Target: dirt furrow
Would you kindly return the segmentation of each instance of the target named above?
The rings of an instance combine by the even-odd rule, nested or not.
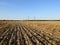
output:
[[[31,40],[33,44],[34,42],[34,45],[41,45],[43,43],[39,43],[39,42],[35,36],[30,32],[23,26],[22,26],[25,31]]]
[[[20,30],[18,25],[17,28],[17,45],[20,45]]]
[[[11,31],[9,28],[10,32],[9,30],[8,32],[3,39],[0,44],[1,45],[8,45],[10,37],[11,37],[12,29],[11,27]]]
[[[21,26],[21,31],[24,36],[25,42],[26,45],[33,45],[33,44],[26,33],[22,27]]]
[[[48,37],[44,32],[43,33],[40,33],[38,31],[34,29],[34,30],[31,27],[29,31],[31,31],[34,34],[33,32],[34,32],[39,35],[36,35],[36,38],[37,36],[40,35],[40,37],[42,37],[45,40],[47,41],[48,45],[57,45],[57,40],[55,40],[56,38],[54,39],[52,38],[53,36],[52,37],[49,35]],[[27,26],[27,29],[29,26]],[[50,38],[51,40],[49,40]],[[60,44],[58,43],[58,44]],[[42,39],[41,39],[42,40]],[[59,42],[59,41],[58,41]]]
[[[17,32],[15,27],[14,32],[12,38],[11,45],[17,45]]]
[[[0,43],[2,41],[7,34],[11,27],[7,27],[9,28],[6,28],[6,30],[0,37]]]

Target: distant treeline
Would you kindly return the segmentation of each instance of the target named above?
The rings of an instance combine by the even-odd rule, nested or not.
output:
[[[23,20],[26,21],[60,21],[60,20]]]
[[[60,20],[0,20],[1,21],[60,21]]]

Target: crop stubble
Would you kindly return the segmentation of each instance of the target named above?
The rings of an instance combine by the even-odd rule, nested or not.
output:
[[[0,45],[60,45],[60,39],[52,36],[52,35],[49,34],[45,32],[39,31],[36,29],[35,29],[32,27],[26,24],[20,23],[16,23],[13,25],[14,24],[9,24],[6,26],[2,28],[0,28]]]

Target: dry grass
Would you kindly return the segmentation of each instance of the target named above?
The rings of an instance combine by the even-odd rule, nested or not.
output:
[[[26,21],[28,22],[24,22],[28,25],[41,31],[43,31],[50,34],[53,34],[53,36],[60,38],[60,21],[32,21],[34,22],[30,21]]]
[[[0,31],[0,45],[60,45],[60,21],[0,21],[0,28],[1,26]]]

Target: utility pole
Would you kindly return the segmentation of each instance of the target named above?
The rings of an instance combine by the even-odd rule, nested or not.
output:
[[[36,17],[34,15],[34,20],[36,20]]]
[[[29,21],[29,17],[28,15],[28,19]]]

